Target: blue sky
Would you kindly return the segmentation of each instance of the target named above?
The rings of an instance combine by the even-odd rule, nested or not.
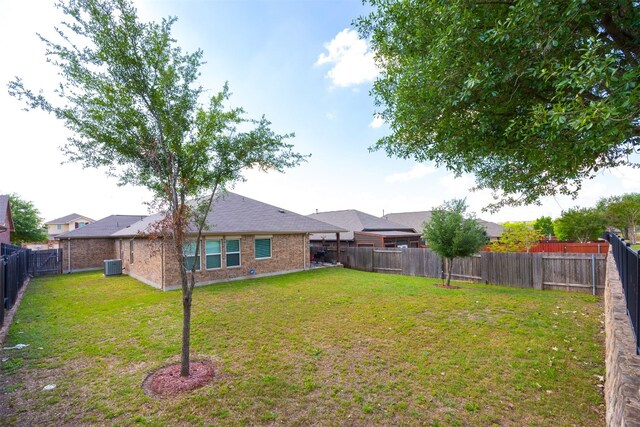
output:
[[[453,198],[467,197],[470,209],[482,218],[497,221],[534,219],[542,215],[559,216],[562,210],[578,205],[591,206],[601,197],[640,190],[640,174],[625,168],[604,172],[595,179],[586,183],[577,200],[561,197],[544,199],[541,206],[506,208],[495,214],[480,211],[491,199],[489,192],[468,192],[474,183],[473,176],[456,177],[432,164],[387,158],[382,152],[369,153],[368,147],[387,132],[386,126],[374,119],[375,107],[369,92],[375,72],[366,41],[358,39],[350,23],[369,9],[358,0],[271,0],[267,1],[135,0],[141,20],[157,20],[170,15],[179,17],[173,33],[180,46],[189,51],[201,48],[207,63],[202,67],[201,85],[214,95],[227,80],[232,93],[231,105],[244,107],[250,117],[267,116],[278,133],[295,132],[294,145],[299,152],[311,154],[308,162],[283,174],[248,171],[246,182],[238,183],[233,191],[304,215],[317,210],[358,209],[377,216],[391,212],[427,210]],[[3,120],[1,193],[17,193],[34,203],[46,221],[74,212],[98,219],[111,214],[145,214],[150,195],[144,190],[134,187],[118,187],[103,171],[82,169],[77,164],[60,164],[65,160],[59,149],[68,135],[62,124],[41,112],[23,112],[20,103],[2,90],[0,94],[0,116]],[[22,76],[29,87],[50,89],[55,81],[55,70],[44,61],[44,50],[35,33],[50,35],[61,17],[48,0],[0,0],[0,54],[3,59],[0,74],[3,88],[16,74]]]

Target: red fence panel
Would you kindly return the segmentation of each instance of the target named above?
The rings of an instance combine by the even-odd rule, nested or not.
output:
[[[589,242],[585,243],[550,241],[541,241],[540,243],[529,250],[530,253],[575,253],[598,254],[608,254],[609,242]],[[480,251],[492,251],[491,245],[488,245]]]

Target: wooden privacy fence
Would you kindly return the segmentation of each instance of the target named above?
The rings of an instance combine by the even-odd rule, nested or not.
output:
[[[545,253],[504,253],[482,252],[471,257],[456,259],[453,264],[452,276],[453,280],[464,280],[479,283],[526,288],[588,292],[602,295],[604,290],[605,276],[605,254]],[[345,267],[365,271],[437,278],[443,278],[443,263],[441,258],[429,249],[417,248],[394,249],[350,247],[341,249],[340,260]]]

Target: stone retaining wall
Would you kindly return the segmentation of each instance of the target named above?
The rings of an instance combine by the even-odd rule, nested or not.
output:
[[[616,267],[614,258],[610,250],[607,262],[605,297],[606,364],[605,398],[606,404],[606,425],[613,427],[621,427],[640,426],[640,356],[636,355],[636,343],[630,321],[627,314],[622,285]]]

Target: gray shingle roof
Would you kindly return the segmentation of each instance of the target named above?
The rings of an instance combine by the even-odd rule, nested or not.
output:
[[[420,211],[418,212],[414,212],[392,213],[384,215],[383,218],[396,222],[403,224],[412,228],[417,232],[421,233],[424,227],[424,223],[430,220],[431,215],[431,211]]]
[[[308,217],[328,223],[348,230],[348,233],[341,233],[340,240],[353,240],[355,231],[413,231],[411,227],[381,218],[356,210],[342,210],[340,211],[321,212],[308,215]],[[315,234],[311,236],[311,240],[335,240],[336,237],[335,234]]]
[[[109,237],[114,233],[127,227],[146,217],[143,215],[111,215],[100,220],[94,222],[87,225],[56,236],[56,239],[79,238],[90,238]]]
[[[421,234],[424,227],[424,223],[429,221],[431,217],[431,211],[416,211],[418,212],[413,212],[391,213],[384,216],[383,218],[400,223],[413,228],[417,232]],[[498,224],[480,219],[477,220],[485,229],[487,233],[487,236],[491,238],[500,237],[504,228]]]
[[[365,234],[378,236],[391,237],[419,237],[420,233],[411,232],[405,231],[398,231],[390,230],[388,231],[378,231],[358,232],[355,233],[360,234]]]
[[[70,222],[78,218],[84,218],[93,221],[92,219],[82,215],[75,213],[73,213],[68,215],[46,222],[45,225],[65,224]]]
[[[266,234],[303,233],[324,232],[328,233],[345,232],[342,228],[313,219],[246,197],[230,192],[224,192],[213,201],[212,209],[207,217],[208,228],[203,232],[210,235],[215,234]],[[131,236],[148,233],[153,230],[153,225],[161,218],[161,214],[155,214],[134,224],[127,228],[114,233],[114,237]]]
[[[0,226],[5,230],[9,229],[13,229],[13,224],[10,216],[9,207],[9,195],[0,195]]]

